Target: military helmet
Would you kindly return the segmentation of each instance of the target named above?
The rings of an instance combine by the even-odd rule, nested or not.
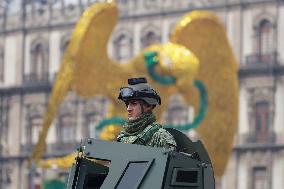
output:
[[[157,93],[147,82],[146,78],[142,78],[144,77],[140,78],[132,78],[128,79],[128,87],[121,87],[120,90],[119,94],[118,99],[121,100],[125,102],[129,100],[142,100],[151,105],[156,105],[161,104],[161,99],[160,97]]]

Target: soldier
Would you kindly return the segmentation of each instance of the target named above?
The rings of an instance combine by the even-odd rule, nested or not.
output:
[[[117,141],[127,143],[138,144],[148,146],[158,147],[162,147],[174,150],[176,149],[176,143],[172,135],[163,128],[160,124],[156,122],[156,118],[153,113],[153,109],[159,104],[160,106],[161,102],[160,96],[157,93],[147,82],[146,78],[129,78],[128,81],[128,87],[121,87],[118,99],[124,101],[128,114],[128,118],[127,122],[123,126],[123,130],[118,136]]]

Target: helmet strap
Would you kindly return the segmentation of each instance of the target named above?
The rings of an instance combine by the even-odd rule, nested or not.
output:
[[[143,104],[144,102],[139,101],[139,103],[141,110],[141,114],[144,114],[145,112]]]

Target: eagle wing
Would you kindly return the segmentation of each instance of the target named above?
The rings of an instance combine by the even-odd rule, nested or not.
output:
[[[185,46],[196,55],[199,60],[199,70],[196,79],[201,81],[205,85],[208,97],[208,109],[205,117],[201,124],[197,129],[197,131],[202,140],[205,144],[212,159],[214,170],[216,176],[222,176],[231,153],[238,122],[238,90],[237,64],[228,40],[223,26],[216,16],[212,13],[205,11],[194,11],[188,14],[187,14],[178,21],[171,36],[171,41]],[[199,95],[197,91],[190,89],[192,88],[181,87],[180,91],[184,94],[187,102],[194,105],[195,110],[198,110]]]

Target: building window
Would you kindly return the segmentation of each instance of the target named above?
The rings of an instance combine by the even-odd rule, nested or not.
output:
[[[65,8],[67,11],[71,11],[74,10],[79,3],[79,1],[77,0],[65,0],[64,2]],[[67,13],[69,12],[64,12]]]
[[[49,4],[48,0],[37,0],[33,2],[34,4],[35,9],[34,10],[34,14],[37,15],[41,16],[47,13],[48,12]]]
[[[42,117],[34,117],[30,119],[31,132],[31,136],[32,144],[36,144],[38,141],[40,133],[42,129],[43,120]]]
[[[83,134],[86,138],[87,137],[97,138],[99,133],[96,132],[96,128],[101,121],[107,116],[108,109],[109,103],[108,105],[108,100],[107,98],[100,96],[98,96],[93,99],[86,101],[86,102],[84,106],[84,115],[83,115],[85,119],[84,122],[85,127],[81,128],[83,129]]]
[[[5,70],[4,63],[4,53],[3,49],[0,48],[0,81],[4,81],[4,76],[5,72],[4,68]]]
[[[158,7],[158,3],[160,3],[156,0],[148,0],[146,1],[142,1],[144,2],[144,6],[146,9],[150,9],[157,8]]]
[[[67,41],[64,41],[61,45],[61,50],[60,48],[61,52],[61,56],[62,58],[64,54],[67,47],[69,43],[68,39]]]
[[[272,25],[268,20],[265,19],[261,21],[259,25],[258,35],[259,43],[259,53],[262,54],[266,54],[272,51],[272,46],[273,38],[272,34],[273,30]]]
[[[47,63],[48,63],[47,58],[47,49],[44,45],[43,43],[37,43],[35,44],[34,44],[31,50],[31,67],[30,74],[31,79],[37,80],[41,80],[46,79],[47,69],[48,68]]]
[[[260,101],[262,102],[257,102],[255,105],[255,126],[256,140],[260,142],[262,142],[266,141],[268,136],[269,132],[270,119],[269,102],[265,101]]]
[[[169,27],[168,39],[170,39],[172,35],[175,30],[176,24],[176,22],[172,23],[171,23]]]
[[[142,47],[144,48],[148,46],[153,44],[158,43],[160,42],[160,38],[158,34],[157,34],[153,31],[149,31],[143,36],[142,41]]]
[[[69,43],[70,39],[70,35],[67,35],[65,36],[61,39],[60,46],[61,57],[63,57],[65,51]]]
[[[193,120],[194,112],[192,107],[186,107],[183,99],[181,95],[174,95],[169,98],[169,102],[165,116],[166,116],[165,119],[167,123],[168,124],[172,124],[177,126],[192,122]]]
[[[8,6],[8,2],[6,1],[1,1],[0,8],[0,23],[2,23],[4,17],[7,11]]]
[[[39,135],[42,129],[43,123],[43,115],[45,109],[43,104],[30,104],[28,105],[27,106],[27,115],[26,119],[27,121],[26,137],[27,137],[26,140],[28,144],[33,144],[37,143],[38,139],[39,139]]]
[[[96,127],[102,119],[100,114],[99,114],[95,112],[88,114],[85,119],[86,119],[86,127],[84,127],[84,131],[83,131],[85,139],[86,138],[90,137],[93,138],[97,138]]]
[[[119,0],[116,2],[123,4],[127,4],[128,2],[128,0]]]
[[[9,108],[10,110],[9,103],[9,98],[1,97],[2,98],[0,101],[0,121],[1,119],[0,127],[0,154],[2,153],[9,154],[9,147],[8,143],[9,139],[9,127],[8,123],[9,115]]]
[[[273,25],[269,20],[265,19],[264,19],[260,21],[256,28],[255,48],[257,54],[259,56],[258,60],[259,62],[268,63],[272,61],[273,55],[273,32]]]
[[[268,175],[266,167],[254,167],[253,170],[253,189],[266,189],[270,188],[267,186],[269,185],[268,182]]]
[[[13,172],[11,166],[6,163],[4,163],[0,165],[0,187],[6,188],[10,188],[10,184],[11,184],[13,180],[11,176]]]
[[[131,38],[124,34],[121,34],[114,43],[115,49],[115,55],[117,60],[123,61],[127,60],[131,57],[132,53],[132,47]]]
[[[63,114],[59,119],[59,140],[64,143],[74,142],[76,139],[75,127],[75,123],[74,116],[70,114]]]
[[[59,9],[63,7],[64,1],[60,0],[56,0],[52,2],[52,8],[55,9]]]
[[[15,16],[15,15],[19,14],[19,13],[21,10],[21,1],[17,1],[13,0],[15,1],[5,1],[7,2],[1,1],[4,3],[6,3],[6,5],[5,5],[7,9],[6,8],[7,13],[7,17],[11,16]]]

